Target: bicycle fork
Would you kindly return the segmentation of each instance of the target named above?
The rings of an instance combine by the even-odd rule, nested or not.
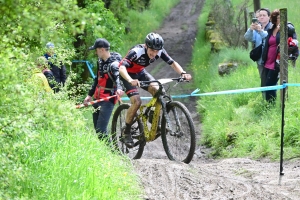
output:
[[[181,126],[180,121],[178,117],[178,114],[175,108],[170,110],[170,112],[173,112],[175,118],[176,126],[177,127],[172,127],[172,126],[169,115],[167,112],[167,104],[169,103],[164,103],[166,102],[162,101],[162,98],[160,99],[161,101],[162,107],[164,118],[165,116],[167,127],[166,125],[167,133],[168,131],[171,136],[181,136]]]

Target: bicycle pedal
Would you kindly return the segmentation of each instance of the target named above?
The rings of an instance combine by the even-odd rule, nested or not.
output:
[[[125,143],[124,141],[125,146],[130,149],[131,148],[135,147],[137,145],[134,143]]]
[[[144,140],[140,140],[136,142],[134,146],[142,145],[145,146],[146,145],[146,141]]]

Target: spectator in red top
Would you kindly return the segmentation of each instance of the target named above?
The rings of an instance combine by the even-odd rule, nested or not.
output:
[[[95,99],[105,99],[105,100],[92,105],[94,106],[96,112],[93,112],[93,119],[94,127],[99,139],[104,139],[108,140],[108,135],[107,128],[109,120],[115,104],[117,101],[117,97],[107,99],[104,98],[114,95],[122,96],[124,93],[120,84],[119,77],[119,70],[118,65],[122,58],[120,54],[112,52],[110,52],[110,44],[105,38],[99,38],[95,41],[94,45],[89,48],[89,50],[94,50],[98,57],[97,68],[98,66],[97,76],[95,77],[93,85],[89,91],[87,96],[84,100],[85,104],[91,101],[93,95]]]
[[[178,63],[171,58],[163,47],[164,45],[164,40],[159,34],[155,33],[149,33],[145,39],[145,44],[139,44],[130,49],[125,58],[123,58],[119,65],[120,67],[119,72],[120,70],[121,79],[124,85],[126,94],[130,98],[131,104],[130,108],[128,110],[125,122],[126,122],[126,126],[124,134],[124,142],[126,146],[130,148],[134,146],[133,140],[131,136],[130,130],[133,119],[137,111],[141,105],[141,99],[137,87],[141,86],[140,85],[139,81],[146,81],[155,80],[152,75],[147,72],[145,68],[158,59],[161,58],[175,70],[180,75],[188,80],[191,80],[191,75],[186,73]],[[152,85],[152,86],[145,88],[141,88],[147,91],[154,95],[158,89],[157,86]]]

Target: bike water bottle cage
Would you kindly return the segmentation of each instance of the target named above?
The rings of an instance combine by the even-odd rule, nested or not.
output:
[[[148,119],[149,123],[152,123],[154,111],[155,111],[155,107],[151,107],[149,113]]]

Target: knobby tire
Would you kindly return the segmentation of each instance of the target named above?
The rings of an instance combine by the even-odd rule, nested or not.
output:
[[[162,122],[161,126],[162,130],[162,136],[161,134],[164,149],[167,155],[170,160],[179,161],[183,162],[188,164],[192,160],[195,150],[196,145],[195,130],[193,121],[189,111],[181,102],[173,101],[167,104],[167,112],[171,123],[172,133],[167,128],[167,122],[165,117],[162,118]],[[179,119],[180,124],[176,126],[175,115],[177,115]]]
[[[111,128],[112,139],[115,149],[125,155],[126,155],[132,159],[138,159],[142,156],[144,148],[144,142],[140,141],[142,139],[144,138],[142,134],[143,132],[143,125],[141,120],[140,119],[135,122],[132,126],[131,129],[131,133],[135,143],[139,141],[142,142],[136,146],[132,148],[127,148],[123,141],[122,140],[124,131],[126,126],[125,121],[127,111],[130,106],[130,104],[122,104],[118,106],[113,115],[112,123]]]

